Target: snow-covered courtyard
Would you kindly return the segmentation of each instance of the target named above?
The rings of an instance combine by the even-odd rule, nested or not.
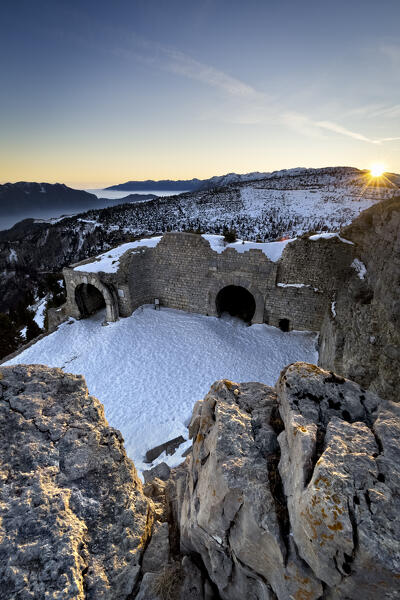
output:
[[[307,332],[284,332],[266,325],[247,325],[236,318],[225,316],[219,318],[187,313],[165,308],[156,312],[152,306],[142,306],[129,317],[103,327],[104,313],[100,312],[88,319],[63,323],[58,330],[24,351],[6,364],[43,364],[61,368],[68,372],[84,375],[90,392],[104,404],[106,417],[110,425],[120,430],[124,436],[126,449],[139,471],[150,467],[143,462],[145,451],[179,435],[187,437],[187,426],[195,402],[204,396],[214,381],[224,378],[239,382],[256,381],[274,385],[282,368],[288,364],[300,360],[316,363],[317,359],[317,334]],[[182,452],[189,446],[189,442],[180,447],[175,455],[166,459],[170,465],[180,464]],[[166,458],[163,454],[154,464]]]

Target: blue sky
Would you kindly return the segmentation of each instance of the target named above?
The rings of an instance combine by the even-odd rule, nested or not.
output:
[[[32,180],[61,181],[74,186],[100,186],[130,179],[207,177],[228,172],[267,171],[298,166],[352,165],[367,169],[374,162],[384,162],[389,170],[400,172],[400,1],[394,0],[368,1],[255,1],[217,0],[89,1],[36,0],[13,2],[4,0],[0,12],[0,181]]]

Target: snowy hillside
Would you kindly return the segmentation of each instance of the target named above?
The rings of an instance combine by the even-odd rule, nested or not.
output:
[[[281,237],[295,237],[311,230],[336,230],[349,223],[362,211],[381,200],[399,194],[400,176],[393,175],[378,186],[366,173],[350,167],[320,169],[295,169],[268,174],[250,174],[242,177],[258,176],[252,181],[237,181],[225,187],[183,194],[134,205],[126,205],[100,211],[90,211],[87,215],[90,220],[107,231],[118,229],[138,236],[169,230],[201,230],[208,233],[220,233],[225,226],[235,228],[239,236],[249,240],[272,241]]]
[[[301,167],[296,168],[286,169],[270,172],[253,172],[244,174],[230,173],[219,176],[215,176],[203,181],[201,185],[199,185],[198,190],[211,189],[221,187],[225,187],[229,185],[262,180],[275,180],[280,179],[287,180],[290,178],[297,178],[293,180],[297,186],[298,178],[304,176],[308,183],[309,178],[315,175],[319,177],[323,175],[333,176],[335,178],[342,177],[348,182],[349,176],[353,178],[356,171],[357,176],[361,171],[350,167],[330,167],[322,169],[309,169]]]
[[[198,191],[203,190],[216,188],[221,187],[225,187],[229,185],[243,182],[252,181],[268,178],[272,173],[251,172],[253,173],[242,174],[230,173],[220,176],[214,176],[204,181],[199,185],[197,189]]]
[[[106,417],[111,426],[120,429],[125,439],[125,448],[139,470],[149,467],[143,463],[144,452],[149,449],[179,435],[187,437],[187,425],[195,402],[204,396],[215,379],[226,378],[237,382],[258,381],[274,386],[282,368],[293,361],[301,360],[316,363],[316,334],[304,332],[285,333],[268,325],[253,325],[249,327],[241,321],[231,317],[215,318],[168,309],[156,311],[148,305],[140,308],[129,317],[102,327],[104,315],[101,311],[89,319],[64,323],[57,331],[39,341],[6,364],[43,364],[62,368],[67,372],[84,375],[90,392],[104,404]],[[178,464],[187,443],[170,459],[170,464]]]

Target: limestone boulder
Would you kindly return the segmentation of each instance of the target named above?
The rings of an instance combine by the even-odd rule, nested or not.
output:
[[[162,480],[167,481],[170,475],[171,470],[169,466],[164,462],[162,462],[152,468],[143,471],[143,473],[145,484],[155,478],[161,479]]]
[[[154,591],[157,585],[158,573],[149,572],[145,573],[141,582],[139,592],[136,596],[136,600],[162,600],[159,594]]]
[[[156,572],[161,570],[168,564],[169,558],[169,527],[168,522],[156,522],[154,525],[150,542],[145,552],[142,563],[142,570],[144,573],[149,572]]]
[[[359,385],[313,365],[297,363],[283,370],[275,390],[259,383],[236,384],[225,380],[215,383],[204,399],[196,404],[189,430],[193,443],[193,453],[178,473],[174,506],[179,516],[181,549],[184,553],[199,555],[221,598],[232,600],[247,598],[288,600],[382,598],[389,600],[400,599],[400,525],[396,516],[399,512],[400,456],[400,407],[362,389]]]
[[[227,381],[215,383],[204,400],[196,404],[189,430],[193,441],[193,455],[188,459],[188,476],[182,501],[180,528],[182,551],[200,553],[210,579],[217,585],[221,597],[231,600],[241,599],[247,596],[266,599],[273,598],[305,597],[316,600],[322,593],[322,586],[310,569],[297,555],[296,549],[289,536],[287,513],[278,469],[279,449],[275,428],[279,427],[279,418],[276,413],[277,397],[273,389],[259,383],[237,384]]]
[[[183,573],[179,600],[212,600],[214,596],[213,595],[212,589],[207,589],[208,583],[208,579],[204,580],[203,574],[200,570],[188,556],[184,556],[182,560],[182,569]]]
[[[120,600],[130,596],[138,580],[142,555],[151,525],[151,514],[133,463],[127,458],[120,432],[109,427],[104,417],[103,406],[89,394],[83,377],[68,374],[42,366],[24,366],[0,367],[0,597],[10,599],[66,599]]]
[[[287,500],[291,529],[300,555],[330,590],[330,597],[340,599],[361,597],[367,600],[382,596],[386,599],[400,597],[400,524],[396,516],[400,509],[399,487],[400,481],[400,407],[396,404],[380,400],[377,396],[360,388],[358,384],[304,363],[297,363],[284,370],[277,384],[279,408],[284,424],[284,429],[278,438],[281,448],[280,471]]]

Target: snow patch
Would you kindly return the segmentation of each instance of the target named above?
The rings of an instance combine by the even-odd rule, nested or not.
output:
[[[309,237],[310,240],[315,241],[321,239],[327,239],[338,238],[341,242],[353,245],[355,244],[351,241],[341,237],[338,232],[331,232],[329,233],[322,233],[313,235]]]
[[[10,251],[8,259],[9,264],[10,263],[17,262],[18,260],[18,258],[15,250],[11,248]]]
[[[222,540],[219,536],[215,535],[212,535],[213,539],[220,545],[222,545]]]
[[[72,217],[73,217],[75,213],[69,213],[71,214],[66,214],[62,215],[59,217],[39,218],[35,219],[33,223],[41,223],[56,224],[67,218]]]
[[[30,309],[34,311],[34,315],[33,319],[40,328],[42,329],[44,328],[44,324],[45,312],[47,300],[47,294],[46,296],[40,299],[33,305],[29,306]]]
[[[92,262],[74,267],[74,271],[80,271],[90,273],[96,273],[101,271],[107,273],[115,273],[118,271],[120,259],[125,252],[141,247],[153,248],[157,246],[160,241],[162,236],[159,236],[151,238],[144,238],[136,241],[123,244],[94,258]]]
[[[212,249],[218,253],[221,253],[228,248],[232,248],[241,253],[253,249],[261,250],[271,261],[275,262],[281,258],[283,251],[288,243],[295,241],[296,238],[275,242],[267,242],[263,243],[238,240],[233,243],[228,243],[224,241],[224,237],[220,235],[203,234],[202,237],[208,241]]]
[[[365,279],[367,272],[366,265],[365,267],[364,263],[357,258],[355,258],[351,264],[351,265],[357,273],[358,277],[362,280]]]
[[[286,288],[312,288],[315,292],[319,292],[319,289],[314,287],[309,284],[297,283],[282,283],[280,282],[276,284],[277,287]]]
[[[336,317],[336,301],[333,301],[331,304],[331,312],[334,318]]]
[[[259,381],[273,387],[284,365],[297,361],[316,363],[318,358],[316,347],[317,334],[306,332],[283,332],[276,328],[263,324],[248,326],[240,320],[230,317],[210,317],[164,308],[158,311],[148,305],[138,309],[129,317],[103,327],[104,310],[85,320],[64,322],[55,332],[43,338],[6,364],[46,364],[53,367],[61,367],[67,372],[84,375],[90,392],[104,404],[106,418],[111,426],[121,430],[125,440],[126,451],[140,471],[150,467],[143,460],[147,450],[180,435],[187,439],[187,427],[195,402],[205,396],[214,381],[225,378],[235,381]],[[167,460],[171,467],[183,462],[182,453],[189,442]]]

